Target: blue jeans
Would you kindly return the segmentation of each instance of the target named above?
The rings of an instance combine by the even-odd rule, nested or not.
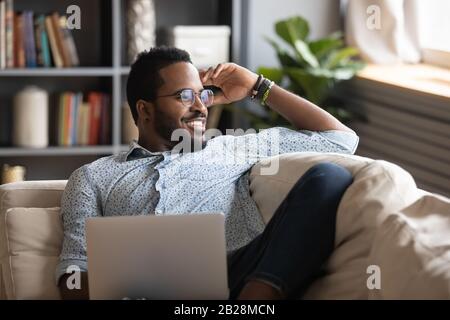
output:
[[[263,233],[228,257],[228,273],[230,293],[230,299],[235,299],[246,283],[250,280],[259,280],[267,283],[279,289],[285,298],[295,298],[300,297],[319,274],[334,248],[336,217],[337,208],[344,193],[353,180],[351,173],[347,169],[332,163],[324,162],[311,167],[298,181],[275,212]]]

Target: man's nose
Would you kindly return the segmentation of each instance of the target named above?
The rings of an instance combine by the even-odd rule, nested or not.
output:
[[[195,95],[195,99],[194,104],[190,107],[190,111],[196,111],[200,112],[206,116],[208,113],[207,107],[205,106],[201,100],[199,95]]]

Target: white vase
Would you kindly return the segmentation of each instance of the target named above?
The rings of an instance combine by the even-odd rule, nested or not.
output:
[[[128,59],[130,64],[135,61],[136,55],[145,50],[148,50],[155,45],[155,31],[156,27],[155,8],[153,0],[131,0],[127,2],[127,28],[128,50]]]
[[[43,148],[48,146],[48,94],[46,91],[34,86],[30,86],[19,92],[14,96],[13,115],[13,143],[15,146],[22,147]]]

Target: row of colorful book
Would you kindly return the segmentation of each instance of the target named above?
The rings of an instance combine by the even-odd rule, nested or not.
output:
[[[58,67],[74,67],[80,64],[76,46],[72,35],[70,31],[67,27],[67,17],[61,16],[56,12],[49,14],[38,14],[31,11],[26,11],[14,12],[14,0],[0,0],[0,69],[11,68]]]
[[[111,108],[109,95],[98,92],[89,92],[84,100],[83,93],[65,92],[59,95],[58,104],[57,127],[57,144],[61,146],[90,145],[107,145],[111,143]]]

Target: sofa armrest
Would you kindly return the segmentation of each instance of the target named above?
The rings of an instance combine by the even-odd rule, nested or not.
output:
[[[59,299],[59,292],[53,280],[55,268],[61,247],[63,232],[59,209],[62,195],[66,185],[67,180],[51,180],[47,181],[27,181],[0,185],[0,299]]]
[[[18,182],[0,185],[0,214],[4,214],[9,208],[20,207],[34,207],[39,208],[56,207],[60,206],[61,197],[67,182],[67,180],[48,180],[46,181],[30,181]]]

